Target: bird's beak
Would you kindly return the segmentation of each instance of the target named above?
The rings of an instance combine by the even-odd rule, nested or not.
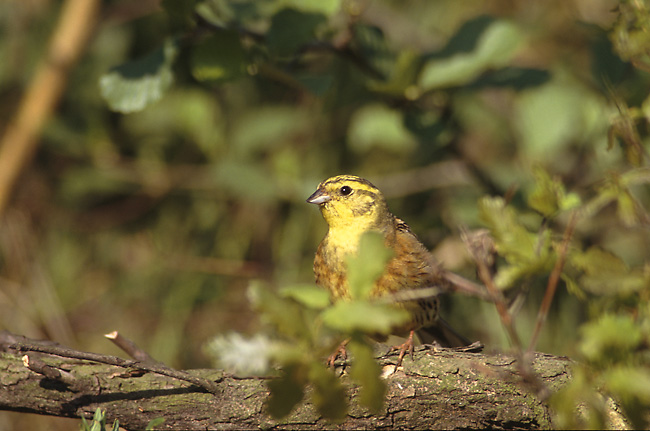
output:
[[[306,202],[319,205],[327,202],[331,200],[331,196],[329,195],[323,190],[319,188],[306,200]]]

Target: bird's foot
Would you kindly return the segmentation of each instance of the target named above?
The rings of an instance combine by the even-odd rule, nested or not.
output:
[[[339,356],[345,361],[347,360],[347,351],[346,347],[350,340],[348,339],[342,342],[337,348],[327,359],[327,366],[330,368],[335,368],[335,363]]]
[[[414,353],[414,343],[413,341],[414,331],[411,331],[407,339],[404,343],[400,345],[394,346],[386,353],[389,354],[395,351],[400,351],[398,358],[397,364],[395,366],[395,372],[401,366],[403,359],[408,351],[413,361]]]

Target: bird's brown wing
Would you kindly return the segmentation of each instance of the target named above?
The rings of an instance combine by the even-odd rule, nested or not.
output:
[[[401,292],[411,289],[438,288],[442,291],[447,291],[449,282],[445,277],[441,266],[411,231],[408,225],[399,219],[395,217],[395,237],[392,246],[396,256],[389,262],[386,273],[378,282],[378,289],[392,293]],[[414,319],[401,331],[410,330],[416,330],[421,342],[428,344],[436,343],[443,347],[461,347],[471,344],[469,340],[455,331],[440,317],[439,308],[439,298],[433,293],[428,296],[418,298],[412,301],[404,302],[404,307],[412,313]]]

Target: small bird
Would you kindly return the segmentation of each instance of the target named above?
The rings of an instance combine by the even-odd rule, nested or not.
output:
[[[444,270],[412,232],[406,223],[392,214],[381,191],[365,179],[350,175],[339,175],[321,182],[306,202],[318,205],[328,226],[328,232],[318,247],[314,262],[316,284],[328,290],[334,301],[350,299],[347,277],[347,256],[356,253],[361,236],[368,231],[380,232],[385,240],[385,245],[393,251],[393,257],[389,260],[383,273],[376,281],[371,293],[371,297],[379,297],[401,293],[409,290],[433,287],[442,290],[451,283],[443,276]],[[468,340],[455,332],[439,315],[439,300],[436,295],[398,303],[412,314],[412,319],[405,325],[392,329],[393,335],[408,336],[407,342],[392,349],[400,351],[398,367],[406,352],[413,353],[413,338],[415,330],[423,343],[437,342],[441,347],[462,347],[471,344]],[[331,366],[336,358],[337,351],[329,360]],[[339,350],[344,352],[344,343]]]

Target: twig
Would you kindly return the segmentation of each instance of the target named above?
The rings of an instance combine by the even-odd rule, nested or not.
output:
[[[69,73],[79,57],[92,33],[101,3],[99,0],[67,0],[63,6],[61,15],[46,55],[37,70],[18,108],[17,112],[0,140],[0,215],[4,212],[15,184],[21,172],[30,161],[37,147],[38,137],[43,125],[50,116],[63,91]]]
[[[32,353],[22,356],[23,365],[32,371],[51,379],[60,381],[75,390],[80,388],[78,388],[80,382],[70,373],[47,364]]]
[[[521,341],[515,329],[513,320],[509,311],[502,293],[495,285],[489,268],[484,258],[482,258],[478,250],[467,241],[465,242],[477,265],[479,277],[486,287],[496,307],[503,326],[506,330],[512,343],[516,349],[514,353],[517,360],[517,367],[523,382],[533,389],[536,395],[541,399],[545,399],[549,396],[549,391],[542,381],[537,377],[532,368],[532,356],[531,352],[524,353]],[[465,229],[461,229],[464,239],[470,238]]]
[[[563,241],[561,245],[555,265],[548,281],[546,291],[539,310],[533,334],[527,350],[527,354],[531,354],[535,347],[544,322],[545,323],[560,277],[566,258],[569,243],[573,234],[577,220],[577,211],[572,211],[570,218],[564,233]]]
[[[136,343],[129,339],[123,336],[117,331],[113,331],[104,335],[104,336],[125,352],[130,356],[136,360],[143,362],[150,363],[159,363],[155,359],[151,357],[148,353],[139,347]]]
[[[479,277],[486,287],[489,294],[496,307],[502,323],[508,334],[512,343],[521,355],[522,350],[522,345],[514,326],[512,318],[509,312],[502,293],[495,285],[490,271],[484,259],[481,258],[475,247],[474,247],[466,241],[467,246],[477,266],[478,273]],[[469,238],[467,231],[461,227],[464,239]]]
[[[200,387],[213,394],[218,394],[222,392],[221,388],[217,385],[223,378],[213,381],[196,377],[182,371],[175,370],[160,364],[145,363],[134,360],[128,360],[113,356],[79,351],[59,346],[44,345],[23,341],[7,345],[8,349],[13,349],[19,351],[31,351],[45,353],[63,357],[97,362],[124,368],[132,368],[162,375],[191,383]]]
[[[449,271],[443,271],[443,277],[452,285],[445,285],[445,289],[450,291],[462,293],[470,296],[474,296],[487,301],[491,301],[494,299],[485,288],[461,276]]]

